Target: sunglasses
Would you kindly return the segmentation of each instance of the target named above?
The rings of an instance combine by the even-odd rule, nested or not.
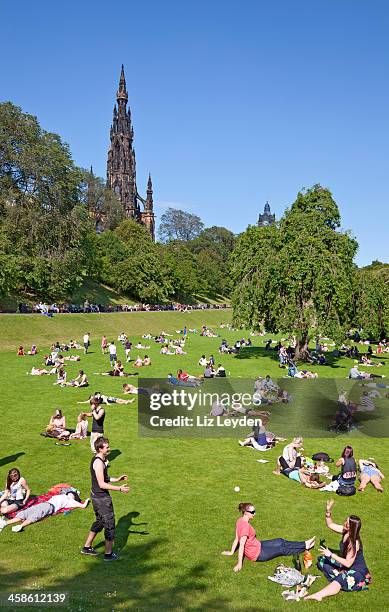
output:
[[[254,510],[246,510],[246,512],[247,512],[254,515],[256,512],[255,508]]]

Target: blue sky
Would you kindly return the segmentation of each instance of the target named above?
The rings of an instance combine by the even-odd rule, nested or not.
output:
[[[256,221],[267,199],[278,218],[293,201],[298,190],[318,182],[330,188],[341,209],[344,228],[352,230],[361,245],[356,262],[365,265],[373,259],[388,261],[389,206],[387,189],[389,128],[389,3],[385,0],[285,0],[232,2],[228,0],[164,1],[135,2],[119,0],[112,4],[105,1],[34,2],[2,0],[2,31],[0,41],[0,100],[11,100],[25,111],[37,115],[44,128],[59,133],[70,146],[75,162],[105,177],[109,130],[121,64],[124,62],[135,133],[139,193],[145,192],[148,171],[152,173],[158,216],[168,203],[199,215],[207,225],[223,225],[237,233]]]

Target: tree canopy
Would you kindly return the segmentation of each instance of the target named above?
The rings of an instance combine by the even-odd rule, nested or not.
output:
[[[198,216],[184,211],[172,208],[168,208],[166,212],[162,215],[159,227],[158,234],[161,241],[165,242],[177,240],[188,241],[197,237],[204,228],[204,224]]]
[[[335,337],[343,335],[351,319],[355,268],[353,260],[358,245],[350,235],[336,230],[340,223],[339,210],[329,191],[316,184],[312,189],[299,193],[294,204],[285,213],[279,224],[264,228],[250,227],[240,238],[232,256],[232,277],[234,288],[232,299],[235,324],[258,328],[262,322],[270,332],[284,331],[295,333],[297,340],[297,357],[305,358],[309,340],[313,331]]]

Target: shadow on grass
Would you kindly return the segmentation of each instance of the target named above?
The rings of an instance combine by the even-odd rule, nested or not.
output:
[[[186,610],[197,611],[230,609],[229,599],[222,597],[213,598],[207,594],[208,587],[206,583],[210,576],[208,563],[181,564],[181,559],[166,562],[166,551],[168,540],[161,538],[155,538],[146,543],[132,544],[121,552],[120,558],[116,562],[106,563],[101,558],[84,558],[84,570],[67,577],[60,576],[48,585],[43,587],[46,592],[68,593],[67,610],[107,610],[130,609],[139,611],[172,610]],[[15,590],[15,585],[20,584],[28,578],[39,578],[41,586],[45,582],[44,577],[49,568],[36,572],[12,572],[2,571],[2,590]],[[127,514],[131,521],[138,513]],[[34,609],[29,606],[24,606],[25,609]],[[2,609],[14,609],[9,606]],[[181,551],[184,558],[186,551]]]
[[[10,463],[12,463],[16,462],[18,458],[26,454],[24,453],[26,452],[19,452],[12,455],[7,456],[0,459],[0,467],[2,467]]]
[[[250,347],[242,347],[239,352],[234,358],[239,360],[248,359],[256,359],[267,358],[274,362],[279,362],[278,352],[273,349],[267,350],[263,347],[252,346]],[[320,368],[328,367],[334,369],[342,367],[342,366],[336,364],[343,359],[348,360],[349,358],[342,356],[335,356],[328,353],[324,353],[326,360],[326,365],[321,366],[307,362],[295,361],[300,369],[310,369],[311,366],[318,366]],[[280,372],[287,372],[287,368],[280,368]]]
[[[119,552],[123,551],[127,544],[128,538],[130,534],[141,535],[149,535],[149,531],[139,531],[131,529],[131,527],[136,527],[140,526],[147,525],[147,523],[135,523],[134,519],[140,516],[140,513],[136,511],[133,511],[121,517],[118,521],[116,525],[115,538],[115,551]],[[100,549],[104,547],[104,543],[103,541],[95,546],[96,549]]]

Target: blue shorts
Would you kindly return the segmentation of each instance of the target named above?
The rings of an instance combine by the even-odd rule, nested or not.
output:
[[[368,466],[364,465],[361,473],[364,474],[365,474],[370,477],[379,476],[379,473],[377,469],[372,466]]]

